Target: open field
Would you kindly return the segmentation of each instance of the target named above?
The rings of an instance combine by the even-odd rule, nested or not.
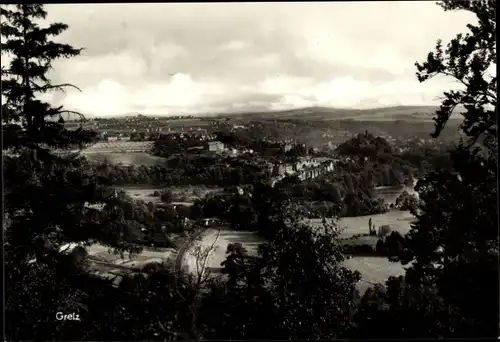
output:
[[[208,229],[200,236],[200,240],[196,243],[203,249],[209,249],[214,243],[214,246],[212,250],[206,266],[212,269],[217,269],[221,268],[221,263],[225,260],[226,256],[227,246],[232,243],[241,243],[247,250],[251,254],[256,254],[258,245],[265,241],[264,239],[259,236],[254,232],[248,231],[243,231],[221,230],[220,236],[217,229]],[[196,273],[196,257],[193,255],[194,245],[186,253],[184,256],[184,264],[190,272]]]
[[[397,231],[404,235],[409,231],[411,222],[416,218],[408,211],[402,211],[394,210],[381,214],[352,217],[344,217],[339,219],[338,224],[341,231],[341,238],[349,238],[355,235],[364,234],[368,234],[368,224],[370,217],[372,220],[372,224],[378,227],[382,225],[389,225],[393,231]],[[322,219],[310,219],[309,221],[312,226],[322,226]]]
[[[85,154],[93,153],[103,151],[118,151],[116,152],[125,151],[149,151],[153,146],[153,142],[149,141],[141,141],[143,142],[135,141],[113,141],[111,142],[98,142],[83,151],[84,155]]]
[[[147,166],[162,165],[166,165],[166,159],[158,156],[154,156],[146,152],[95,152],[86,154],[86,156],[89,160],[102,163],[106,161],[113,165],[121,164],[126,165],[134,165],[138,166],[143,165]]]
[[[214,245],[206,266],[216,272],[220,267],[221,262],[225,261],[227,247],[229,243],[240,243],[251,253],[256,253],[258,245],[265,240],[258,236],[255,232],[222,230],[220,234],[214,229],[209,229],[202,235],[199,243],[202,247],[207,249]],[[367,216],[340,218],[339,225],[343,229],[340,238],[351,238],[355,235],[364,234],[368,233],[368,221],[371,216],[374,225],[378,226],[386,224],[390,225],[393,231],[398,231],[402,234],[406,234],[410,228],[410,222],[415,218],[407,211],[391,211],[387,213]],[[345,261],[347,267],[354,270],[358,270],[362,276],[362,280],[359,284],[359,288],[363,293],[372,283],[382,283],[386,281],[389,276],[396,276],[404,274],[404,267],[399,263],[392,263],[383,257],[366,257],[356,256]],[[188,251],[184,257],[184,263],[187,269],[191,272],[196,272],[196,259],[194,255]],[[367,244],[372,244],[376,243],[376,239],[371,236],[359,237]],[[313,218],[310,222],[314,225],[320,225],[322,220]]]
[[[214,245],[206,266],[211,272],[216,273],[221,269],[221,263],[226,259],[226,252],[228,244],[233,243],[241,243],[251,255],[256,254],[258,245],[262,243],[264,239],[258,236],[255,232],[222,230],[220,234],[214,229],[208,229],[200,238],[199,245],[204,249],[209,249]],[[383,283],[391,276],[396,276],[403,275],[405,271],[404,267],[399,263],[392,263],[387,258],[381,257],[368,257],[356,256],[344,261],[345,266],[352,270],[356,270],[361,273],[362,279],[358,284],[359,291],[364,292],[370,286],[376,283]],[[193,245],[190,250],[185,253],[183,262],[184,268],[188,271],[196,274],[197,270],[196,262],[196,258],[193,252],[195,247]]]

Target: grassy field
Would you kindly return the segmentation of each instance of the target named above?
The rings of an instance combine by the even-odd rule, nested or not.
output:
[[[349,238],[354,235],[365,234],[369,233],[368,228],[368,224],[370,217],[372,220],[372,224],[378,227],[382,225],[389,225],[393,231],[397,231],[404,235],[409,231],[411,222],[416,218],[408,211],[400,211],[394,210],[383,214],[369,215],[365,216],[340,218],[338,224],[341,231],[341,238]],[[321,226],[323,220],[319,219],[310,219],[309,221],[312,226]]]
[[[252,254],[256,253],[258,245],[264,241],[263,239],[254,232],[222,230],[217,240],[217,230],[208,230],[201,240],[201,245],[205,248],[209,248],[214,242],[216,242],[209,259],[207,267],[216,272],[220,267],[221,262],[225,261],[227,247],[229,243],[240,243]],[[356,256],[352,258],[345,260],[345,266],[353,270],[357,270],[361,273],[362,279],[358,285],[360,291],[364,292],[367,288],[375,283],[384,283],[391,276],[398,276],[404,274],[404,267],[399,263],[395,263],[389,262],[387,258],[381,257],[366,257]],[[410,228],[410,222],[415,219],[408,211],[392,211],[384,214],[358,217],[342,218],[339,221],[340,227],[345,228],[341,234],[341,238],[351,238],[355,235],[368,233],[368,221],[371,216],[372,222],[377,226],[389,224],[393,231],[398,231],[404,235]],[[376,244],[377,238],[372,236],[362,236],[358,238],[355,243]],[[189,270],[193,271],[196,267],[194,257],[187,252],[186,261]],[[321,220],[317,219],[313,219],[313,224],[321,224]]]
[[[149,150],[153,147],[154,143],[151,141],[102,141],[94,144],[89,147],[82,152],[87,153],[99,152],[102,150],[107,150],[105,151],[112,150],[118,152],[124,150]]]
[[[265,241],[259,236],[255,232],[247,231],[234,231],[228,230],[226,231],[222,231],[218,240],[216,249],[213,253],[210,263],[209,267],[217,268],[225,260],[226,256],[227,246],[232,243],[241,243],[245,249],[249,252],[250,255],[254,255],[257,253],[257,249],[258,245]]]
[[[372,222],[377,226],[385,224],[389,224],[393,231],[398,231],[404,235],[410,228],[410,221],[415,218],[409,212],[401,211],[392,211],[384,214],[359,217],[343,218],[339,220],[340,227],[344,228],[341,234],[341,238],[345,239],[349,239],[356,235],[364,234],[368,234],[368,221],[371,216]],[[254,232],[223,230],[221,233],[210,258],[209,267],[220,267],[220,263],[225,259],[225,252],[229,243],[241,243],[251,253],[255,253],[258,244],[265,241]],[[201,242],[205,248],[210,246],[216,238],[216,230],[210,228],[204,236]],[[357,243],[375,244],[377,239],[371,236],[362,236],[357,239]],[[311,223],[314,225],[321,225],[321,220],[312,218]],[[387,260],[384,258],[375,258],[374,262],[378,260],[383,263]],[[381,266],[382,269],[386,266]]]
[[[221,269],[221,264],[226,258],[227,246],[232,243],[241,243],[251,255],[257,252],[258,245],[265,241],[264,239],[259,236],[254,232],[248,231],[242,231],[222,230],[219,235],[217,229],[208,229],[201,237],[200,241],[197,244],[203,249],[210,249],[213,243],[214,245],[212,249],[206,266],[213,270]],[[190,272],[196,273],[196,258],[194,254],[193,256],[194,246],[184,255],[184,263]]]
[[[339,219],[339,226],[342,230],[340,238],[351,239],[356,235],[368,233],[368,221],[372,217],[372,224],[378,227],[382,225],[389,225],[393,231],[397,231],[404,235],[410,230],[410,223],[416,218],[407,211],[391,211],[382,214],[354,217],[347,217]],[[350,259],[345,260],[345,264],[349,269],[360,271],[362,279],[358,284],[358,288],[362,294],[366,289],[376,283],[383,283],[391,276],[395,276],[404,275],[404,267],[399,263],[392,263],[385,257],[355,256]],[[350,241],[350,244],[365,244],[375,246],[378,238],[371,236],[361,236]],[[311,219],[313,225],[321,225],[321,219]]]
[[[86,156],[89,160],[97,162],[104,162],[106,161],[113,165],[123,164],[124,165],[134,165],[138,166],[143,165],[147,166],[162,165],[166,165],[166,159],[161,157],[154,156],[148,153],[144,152],[136,152],[132,153],[120,152],[97,152],[93,153],[86,154]]]
[[[226,254],[227,246],[231,243],[241,243],[251,255],[257,253],[257,246],[265,241],[254,232],[246,231],[237,231],[223,230],[219,236],[216,229],[208,229],[201,238],[200,245],[205,249],[209,249],[214,243],[214,245],[206,266],[216,275],[220,270],[221,264],[226,258]],[[391,263],[387,258],[381,257],[366,257],[356,256],[344,261],[345,266],[352,270],[360,271],[362,279],[358,284],[358,289],[363,293],[369,287],[376,283],[383,283],[391,276],[395,276],[404,275],[405,269],[400,263]],[[184,263],[188,271],[196,273],[196,258],[192,249],[184,255]]]

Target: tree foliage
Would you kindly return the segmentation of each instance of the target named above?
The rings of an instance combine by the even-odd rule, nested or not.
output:
[[[436,75],[454,76],[463,86],[462,90],[446,92],[442,104],[435,117],[436,129],[433,136],[437,138],[455,107],[461,104],[465,109],[461,130],[472,140],[466,143],[462,141],[451,154],[452,167],[447,169],[435,169],[418,181],[416,188],[421,202],[412,211],[416,218],[409,233],[405,237],[389,236],[385,242],[392,259],[410,265],[404,277],[389,279],[385,288],[366,294],[358,314],[359,337],[369,337],[376,325],[382,333],[377,337],[410,337],[414,338],[431,337],[497,337],[498,329],[498,230],[496,99],[496,77],[488,77],[487,72],[490,66],[496,64],[496,1],[445,1],[440,5],[446,10],[469,10],[477,16],[477,25],[468,25],[470,32],[466,34],[458,34],[444,50],[440,41],[435,52],[430,53],[425,63],[417,64],[419,80],[423,82]],[[482,142],[486,149],[473,143]]]
[[[384,139],[364,133],[340,146],[338,152],[355,160],[339,164],[336,175],[313,184],[289,179],[273,188],[259,181],[267,176],[242,159],[234,161],[230,169],[217,159],[207,168],[207,158],[193,163],[183,155],[172,162],[185,170],[167,177],[172,183],[178,180],[240,183],[253,182],[253,189],[226,199],[214,197],[198,202],[190,214],[141,204],[103,185],[111,172],[108,164],[94,172],[89,162],[76,154],[58,155],[51,148],[66,148],[94,141],[94,134],[80,129],[71,132],[64,127],[64,108],[44,103],[37,95],[72,85],[51,83],[47,76],[54,59],[76,57],[81,50],[50,40],[68,27],[58,22],[42,29],[36,21],[47,16],[41,4],[18,5],[2,10],[2,50],[14,56],[8,68],[2,69],[3,123],[4,147],[15,150],[15,154],[4,158],[5,212],[9,222],[5,227],[6,323],[8,340],[88,340],[263,339],[404,338],[427,337],[490,337],[498,332],[498,230],[496,132],[496,77],[488,78],[487,69],[496,60],[495,1],[443,1],[444,10],[466,9],[478,15],[478,25],[469,25],[469,33],[457,36],[444,50],[440,42],[424,64],[416,64],[420,82],[440,74],[456,78],[465,88],[447,92],[435,119],[437,137],[457,105],[465,107],[462,131],[474,141],[482,141],[489,151],[460,143],[448,158],[436,159],[437,149],[398,154]],[[306,212],[300,208],[300,196],[338,202],[359,214],[384,204],[365,201],[374,185],[412,182],[417,169],[421,173],[436,168],[417,183],[420,202],[411,204],[416,220],[407,236],[387,230],[377,243],[377,250],[408,266],[406,274],[369,289],[361,299],[356,288],[361,275],[344,267],[344,249],[334,223],[313,228],[305,223]],[[99,242],[120,252],[140,252],[139,243],[157,241],[166,231],[182,231],[183,214],[195,217],[216,216],[230,221],[235,229],[258,229],[267,240],[254,254],[237,244],[228,246],[221,277],[209,278],[205,271],[210,250],[194,246],[198,272],[189,276],[179,269],[179,263],[150,265],[117,277],[115,282],[93,275],[85,252],[66,254],[61,249],[71,241],[84,246]],[[119,167],[113,172],[125,183],[135,179],[165,180],[168,168],[149,170]],[[252,140],[252,129],[242,138],[226,131],[219,135],[224,142],[268,151],[281,148],[278,143]],[[157,153],[166,155],[186,148],[185,144],[165,140],[156,144]],[[77,312],[82,320],[77,322],[55,320],[56,312]],[[256,125],[257,129],[277,135],[276,126]]]
[[[429,53],[425,62],[416,64],[418,81],[424,82],[438,75],[450,77],[459,82],[462,87],[458,90],[451,90],[444,93],[444,98],[434,120],[435,124],[435,131],[432,136],[437,137],[441,133],[454,110],[459,106],[463,106],[466,111],[460,114],[464,117],[461,127],[462,131],[475,142],[482,136],[486,145],[492,148],[496,148],[497,114],[497,75],[491,75],[491,71],[496,65],[496,0],[468,0],[464,1],[446,0],[438,4],[446,11],[464,10],[472,12],[477,17],[477,23],[467,25],[469,32],[465,33],[460,33],[444,47],[441,39],[437,42],[435,51]]]
[[[276,339],[306,339],[337,338],[343,336],[351,327],[354,303],[358,295],[355,284],[359,279],[359,273],[351,271],[342,266],[343,257],[342,250],[336,239],[334,227],[326,223],[322,229],[314,230],[301,222],[302,215],[299,210],[289,203],[281,214],[271,219],[275,228],[275,236],[271,241],[260,246],[257,256],[249,256],[241,246],[235,245],[228,247],[228,256],[223,266],[227,279],[223,288],[215,287],[206,299],[206,305],[210,310],[210,325],[213,330],[208,332],[207,338],[220,338],[257,339],[265,337]]]
[[[41,19],[45,19],[47,14],[42,5],[38,4],[21,4],[8,8],[1,8],[2,21],[1,25],[2,45],[2,54],[9,54],[12,58],[8,67],[2,69],[2,95],[5,101],[2,110],[4,148],[16,148],[41,144],[55,147],[64,148],[74,144],[81,146],[95,140],[95,133],[81,129],[70,131],[64,128],[64,119],[63,114],[71,114],[83,116],[79,113],[65,109],[61,106],[55,107],[41,100],[39,96],[55,90],[63,91],[68,87],[78,88],[71,84],[53,84],[47,76],[52,67],[52,63],[55,59],[76,57],[82,51],[69,45],[55,42],[51,38],[60,34],[67,29],[68,25],[61,23],[53,23],[46,27],[42,27],[36,22]]]
[[[3,105],[3,148],[13,151],[10,156],[4,156],[4,208],[10,224],[4,228],[6,256],[5,268],[6,278],[6,310],[9,321],[7,335],[9,339],[63,339],[69,325],[58,322],[54,317],[59,310],[77,309],[94,290],[82,285],[90,282],[91,277],[84,277],[87,281],[81,281],[82,269],[66,258],[59,250],[66,244],[72,242],[88,245],[96,241],[121,251],[138,251],[137,247],[127,241],[129,225],[118,218],[114,191],[98,185],[94,176],[86,170],[85,159],[75,154],[63,155],[54,152],[53,148],[69,148],[75,145],[80,147],[93,140],[94,134],[81,129],[74,131],[65,130],[63,115],[66,111],[61,107],[54,107],[40,100],[38,96],[51,90],[61,90],[65,85],[51,83],[47,76],[54,59],[75,57],[81,50],[50,40],[68,28],[65,24],[55,23],[43,28],[36,23],[47,16],[41,4],[23,4],[1,9],[2,53],[10,53],[13,58],[8,68],[2,69],[2,95],[6,101]],[[90,205],[97,203],[107,204],[113,210],[106,216]],[[78,338],[70,333],[69,340]]]

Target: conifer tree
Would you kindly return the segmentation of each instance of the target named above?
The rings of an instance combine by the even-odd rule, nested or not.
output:
[[[36,145],[65,148],[73,144],[81,145],[92,142],[95,137],[95,133],[81,129],[74,131],[67,130],[64,126],[64,114],[70,114],[79,116],[84,119],[81,113],[64,109],[62,106],[55,107],[39,99],[39,95],[57,90],[62,91],[69,87],[79,89],[70,83],[54,84],[48,78],[48,73],[52,68],[53,61],[57,59],[74,57],[79,55],[82,49],[77,49],[67,44],[56,43],[50,39],[62,33],[68,26],[62,23],[54,23],[42,28],[37,22],[47,16],[42,4],[23,4],[1,9],[2,21],[1,25],[2,45],[2,54],[10,55],[12,59],[9,66],[2,68],[2,87],[3,107],[2,120],[4,125],[3,136],[4,149],[9,148],[32,147]]]
[[[94,141],[96,134],[81,128],[71,131],[64,126],[64,114],[69,113],[83,117],[80,113],[72,112],[40,100],[39,95],[51,91],[63,90],[72,84],[53,84],[47,76],[55,59],[75,57],[82,51],[66,44],[57,43],[51,39],[67,29],[67,24],[55,23],[43,28],[38,22],[47,15],[42,4],[18,4],[1,9],[2,54],[9,54],[12,59],[9,65],[2,68],[2,107],[4,170],[4,211],[9,220],[8,226],[4,227],[5,255],[7,336],[9,340],[33,339],[80,339],[77,322],[58,322],[55,318],[56,311],[67,312],[78,311],[82,316],[87,309],[85,303],[94,290],[88,285],[96,282],[68,256],[60,251],[63,246],[72,242],[88,245],[94,242],[98,242],[121,251],[139,251],[131,239],[132,233],[124,219],[113,191],[98,185],[94,176],[86,166],[86,159],[77,154],[62,155],[53,150],[83,146]],[[88,205],[97,203],[105,203],[105,210],[100,211]]]

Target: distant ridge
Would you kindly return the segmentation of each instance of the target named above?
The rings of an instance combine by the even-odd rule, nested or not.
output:
[[[132,113],[126,113],[109,117],[119,119],[141,115],[148,117],[179,117],[211,118],[215,119],[226,118],[234,119],[273,120],[281,119],[290,120],[298,120],[302,119],[311,120],[321,120],[325,121],[334,120],[347,120],[386,121],[390,120],[423,121],[431,121],[438,106],[397,106],[360,109],[339,108],[329,107],[314,106],[301,108],[284,110],[271,110],[259,109],[243,111],[233,111],[221,113],[177,114],[171,114],[167,115],[159,113],[155,114],[144,114],[136,112]],[[452,119],[458,117],[458,114],[453,114]],[[94,118],[104,116],[91,116]],[[456,112],[462,111],[457,108]]]
[[[396,106],[392,107],[387,107],[364,109],[333,108],[329,107],[308,107],[295,109],[275,111],[221,114],[217,117],[226,117],[233,118],[240,117],[260,119],[297,119],[320,120],[344,120],[348,119],[355,120],[409,120],[426,121],[431,120],[437,108],[436,106]]]

